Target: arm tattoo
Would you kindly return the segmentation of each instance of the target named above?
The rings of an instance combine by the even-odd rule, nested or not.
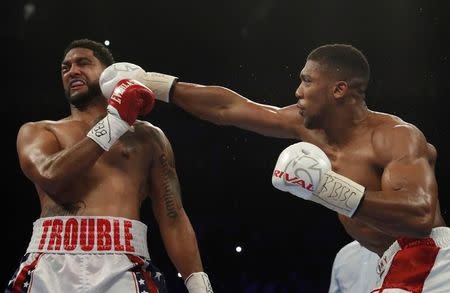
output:
[[[174,218],[178,217],[177,206],[178,206],[177,201],[177,194],[179,195],[180,190],[179,185],[175,177],[174,180],[174,174],[169,165],[168,160],[165,154],[162,154],[159,159],[159,161],[163,171],[163,179],[164,197],[164,201],[167,214],[170,218]]]

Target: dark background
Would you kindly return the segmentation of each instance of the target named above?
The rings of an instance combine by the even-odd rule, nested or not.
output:
[[[157,71],[179,76],[181,80],[205,84],[225,85],[258,102],[282,106],[296,102],[294,92],[298,84],[298,74],[309,51],[322,44],[338,42],[351,43],[363,51],[371,64],[372,76],[367,102],[371,109],[393,113],[418,126],[438,151],[437,175],[442,209],[447,223],[450,219],[449,180],[445,177],[449,173],[448,110],[446,105],[450,96],[449,67],[450,1],[302,1],[298,0],[160,1],[91,1],[32,0],[10,2],[4,12],[2,29],[3,65],[3,93],[1,110],[3,139],[3,205],[2,222],[6,232],[6,258],[2,259],[1,283],[5,284],[14,271],[28,244],[32,229],[32,223],[39,215],[39,203],[32,184],[23,176],[19,167],[15,147],[16,133],[23,122],[47,119],[57,120],[70,114],[63,92],[59,72],[63,50],[71,40],[87,37],[99,41],[110,40],[110,47],[117,61],[126,61],[138,64],[148,71]],[[351,241],[338,221],[335,213],[321,206],[275,190],[271,184],[270,175],[279,152],[293,141],[265,137],[232,127],[221,127],[196,119],[173,105],[159,102],[147,119],[163,129],[173,144],[185,207],[196,231],[205,268],[216,292],[327,292],[333,257],[340,247]],[[147,201],[143,207],[143,221],[149,225],[150,253],[156,265],[165,272],[172,292],[184,292],[184,287],[165,253]],[[239,254],[235,252],[236,245],[242,245],[243,251]]]

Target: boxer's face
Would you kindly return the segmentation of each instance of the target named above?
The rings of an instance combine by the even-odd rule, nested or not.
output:
[[[66,55],[61,65],[61,72],[64,90],[67,98],[70,103],[77,107],[85,105],[91,101],[94,96],[101,96],[101,93],[98,81],[100,75],[104,68],[104,67],[94,55],[92,50],[84,48],[72,48]]]
[[[303,117],[305,127],[310,129],[321,128],[327,112],[330,110],[332,97],[332,81],[324,66],[315,61],[308,60],[305,65],[300,74],[300,78],[301,82],[295,93],[295,94],[298,99],[297,105],[300,109],[300,113]]]

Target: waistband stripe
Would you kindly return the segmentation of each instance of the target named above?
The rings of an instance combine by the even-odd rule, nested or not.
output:
[[[146,225],[140,222],[123,218],[109,217],[53,217],[37,219],[34,224],[32,239],[28,248],[28,252],[46,252],[79,253],[127,253],[136,254],[147,257],[147,241],[146,237],[147,229]]]

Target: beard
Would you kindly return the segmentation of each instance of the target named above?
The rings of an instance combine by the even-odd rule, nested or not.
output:
[[[311,112],[313,113],[309,112],[304,113],[303,117],[304,119],[303,123],[305,128],[310,129],[324,129],[324,128],[327,124],[328,118],[333,116],[333,112],[335,111],[333,106],[329,105],[323,105],[320,107],[316,108]],[[310,115],[307,114],[309,113]]]
[[[321,125],[319,117],[315,116],[303,116],[304,119],[303,123],[305,128],[310,129],[317,129],[321,128]]]
[[[87,106],[95,97],[102,96],[102,93],[100,87],[98,83],[97,83],[93,85],[87,83],[88,90],[84,92],[82,92],[72,95],[70,95],[70,89],[65,90],[65,95],[70,104],[76,107],[77,108],[81,108]]]

